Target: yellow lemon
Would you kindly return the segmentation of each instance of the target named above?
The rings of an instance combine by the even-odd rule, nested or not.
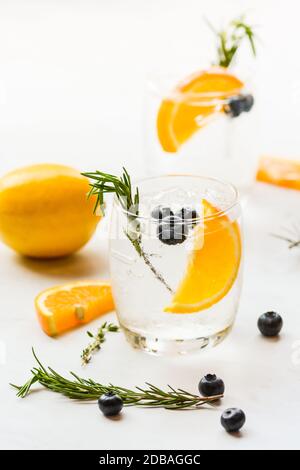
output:
[[[93,214],[94,198],[87,199],[87,193],[89,189],[88,179],[81,175],[79,171],[69,167],[55,164],[39,164],[18,169],[9,173],[0,179],[0,238],[13,249],[23,255],[39,258],[51,258],[69,255],[82,247],[91,237],[100,218]]]

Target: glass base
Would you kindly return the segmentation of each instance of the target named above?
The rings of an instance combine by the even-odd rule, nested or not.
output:
[[[180,339],[168,340],[144,335],[130,330],[126,327],[122,326],[127,341],[136,349],[142,350],[148,353],[160,355],[169,354],[185,354],[201,350],[207,347],[213,347],[222,342],[231,330],[232,324],[226,328],[210,336],[191,339]]]

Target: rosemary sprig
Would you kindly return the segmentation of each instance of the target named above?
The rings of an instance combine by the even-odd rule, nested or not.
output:
[[[39,365],[31,370],[32,376],[23,386],[12,385],[17,391],[17,396],[23,398],[28,395],[33,385],[37,383],[54,392],[59,393],[71,399],[82,400],[97,400],[101,394],[111,392],[118,394],[122,399],[125,405],[150,407],[170,409],[172,410],[193,408],[196,409],[207,403],[213,403],[224,395],[219,395],[208,397],[202,397],[188,392],[182,389],[175,389],[169,385],[165,391],[147,382],[145,387],[137,387],[133,390],[111,384],[105,385],[98,383],[91,379],[87,379],[81,378],[71,371],[70,373],[73,379],[65,378],[50,367],[45,368],[36,355],[34,349],[32,349],[34,357]]]
[[[83,349],[81,356],[82,361],[82,365],[87,365],[91,360],[93,353],[100,350],[102,343],[104,343],[106,339],[105,336],[107,332],[119,332],[120,328],[117,324],[104,322],[101,326],[97,331],[95,335],[88,331],[87,330],[87,335],[91,338],[93,338],[93,342],[89,343],[87,347]]]
[[[149,256],[144,250],[142,246],[142,237],[140,229],[140,225],[138,220],[139,210],[139,191],[137,187],[133,193],[133,190],[130,176],[125,168],[123,168],[123,173],[121,177],[98,171],[81,173],[85,176],[92,180],[91,187],[88,197],[96,196],[96,201],[94,209],[94,213],[99,207],[103,215],[104,213],[104,198],[106,193],[114,193],[116,196],[123,210],[126,211],[128,222],[128,226],[125,233],[140,257],[144,260],[145,264],[149,267],[157,279],[166,287],[169,292],[173,293],[171,288],[162,275],[155,267],[151,261]]]
[[[217,40],[217,65],[222,66],[227,68],[232,62],[242,42],[246,39],[248,40],[253,56],[256,56],[256,52],[255,39],[256,37],[252,26],[245,22],[244,17],[241,17],[230,21],[226,29],[217,30],[206,20],[210,28],[216,36]]]
[[[96,195],[97,198],[95,203],[94,212],[96,212],[98,206],[103,214],[104,212],[104,193],[114,193],[117,197],[123,209],[130,212],[134,218],[138,216],[139,212],[139,192],[137,187],[134,196],[131,181],[131,179],[126,169],[123,166],[123,173],[121,177],[99,171],[81,173],[85,176],[92,180],[91,189],[88,196]]]
[[[287,242],[288,244],[288,248],[291,249],[296,247],[300,247],[300,227],[295,224],[293,224],[289,230],[289,228],[285,228],[285,233],[286,231],[287,235],[276,234],[272,233],[271,235],[276,238],[280,239]]]

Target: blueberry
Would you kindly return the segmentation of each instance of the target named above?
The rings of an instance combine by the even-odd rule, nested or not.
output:
[[[173,216],[166,217],[159,223],[157,231],[158,237],[161,242],[170,245],[175,245],[184,242],[186,238],[186,234],[187,230],[185,225],[179,217]]]
[[[225,105],[224,112],[228,114],[232,117],[237,117],[243,112],[249,112],[251,109],[254,103],[254,99],[252,95],[248,94],[246,95],[240,95],[233,97],[229,100],[227,105]]]
[[[196,210],[190,207],[182,207],[177,213],[176,211],[176,216],[181,218],[185,223],[194,225],[196,224],[196,220],[199,216]]]
[[[244,110],[245,112],[249,112],[253,106],[254,102],[254,98],[253,95],[249,94],[245,95],[244,96]]]
[[[155,219],[160,219],[161,217],[161,206],[157,206],[153,208],[151,212],[151,217]]]
[[[206,397],[217,395],[221,395],[224,393],[225,387],[223,380],[215,375],[216,374],[206,374],[200,381],[198,386],[200,394]]]
[[[243,101],[242,101],[240,96],[236,96],[232,98],[228,101],[228,102],[224,109],[226,114],[228,114],[232,117],[238,117],[243,111]]]
[[[172,210],[170,208],[161,206],[160,205],[153,208],[153,210],[151,212],[151,217],[155,219],[160,220],[166,217],[174,215]]]
[[[228,408],[222,413],[221,418],[221,423],[227,432],[236,432],[240,430],[244,424],[246,420],[246,418],[245,414],[241,409],[237,408]]]
[[[277,336],[281,330],[283,323],[282,317],[277,313],[272,311],[270,311],[263,314],[259,317],[258,322],[257,324],[260,331],[264,336],[272,337],[273,336]]]
[[[123,407],[123,400],[117,395],[112,392],[110,392],[103,394],[98,400],[98,405],[100,409],[105,416],[114,416],[118,414],[119,414]]]

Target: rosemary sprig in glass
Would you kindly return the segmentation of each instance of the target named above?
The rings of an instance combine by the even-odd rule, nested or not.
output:
[[[255,35],[253,28],[250,24],[246,23],[244,17],[240,17],[231,21],[228,25],[226,29],[217,30],[206,20],[207,23],[216,36],[217,40],[217,61],[216,65],[228,68],[230,66],[242,42],[246,39],[248,40],[253,56],[256,56]]]
[[[11,384],[17,391],[17,396],[23,398],[28,395],[33,385],[37,383],[54,392],[59,393],[71,399],[82,400],[96,400],[104,393],[112,392],[119,395],[122,399],[125,405],[163,408],[172,410],[181,409],[196,409],[207,403],[211,404],[222,397],[224,395],[219,395],[208,397],[202,397],[188,392],[182,389],[175,389],[169,385],[165,391],[147,382],[145,387],[137,387],[133,390],[111,384],[105,385],[98,383],[91,379],[87,379],[81,378],[74,373],[70,372],[72,379],[65,378],[50,367],[45,368],[36,355],[34,349],[32,349],[34,357],[38,363],[38,367],[34,367],[31,371],[32,377],[22,386]]]
[[[149,256],[144,250],[142,244],[142,237],[140,229],[140,225],[138,220],[139,212],[139,192],[138,188],[135,188],[135,193],[133,190],[130,176],[125,168],[123,168],[123,173],[121,177],[99,171],[81,173],[85,176],[92,180],[91,189],[88,195],[89,197],[96,196],[96,201],[94,211],[95,213],[99,207],[102,214],[104,214],[104,198],[106,193],[114,193],[121,207],[125,212],[129,224],[125,230],[125,234],[132,244],[140,257],[144,260],[145,264],[149,267],[157,279],[166,287],[169,292],[173,293],[171,288],[162,275],[155,267],[151,261]]]
[[[93,353],[101,349],[101,344],[105,342],[105,336],[107,332],[119,332],[120,328],[117,324],[104,322],[98,330],[96,334],[93,334],[89,331],[87,331],[87,335],[91,338],[93,338],[93,340],[87,347],[83,349],[81,356],[82,361],[82,365],[87,365],[91,360]]]

